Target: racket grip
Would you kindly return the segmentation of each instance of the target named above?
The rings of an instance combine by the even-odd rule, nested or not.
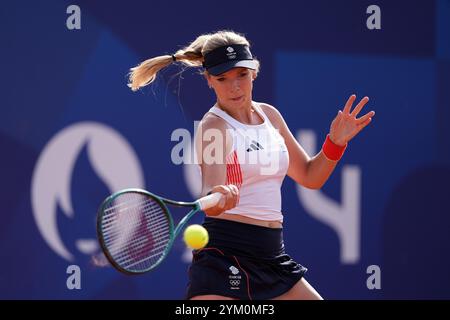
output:
[[[198,200],[199,205],[201,210],[205,210],[213,207],[217,205],[221,199],[222,198],[222,194],[218,192],[217,192],[204,197],[203,197]]]

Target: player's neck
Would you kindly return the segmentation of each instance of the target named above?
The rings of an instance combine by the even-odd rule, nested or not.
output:
[[[217,106],[236,120],[242,123],[247,124],[260,124],[261,120],[257,114],[255,114],[255,111],[251,101],[249,101],[237,106],[227,106],[223,104],[219,101],[217,101]]]

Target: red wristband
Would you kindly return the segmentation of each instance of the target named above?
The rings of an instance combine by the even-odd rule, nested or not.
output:
[[[343,146],[336,145],[336,144],[332,142],[328,134],[324,143],[322,147],[322,150],[326,158],[332,161],[339,161],[341,158],[347,146],[347,144]]]

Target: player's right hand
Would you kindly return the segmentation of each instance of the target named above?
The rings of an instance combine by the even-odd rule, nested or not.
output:
[[[228,185],[217,185],[212,188],[211,193],[218,192],[222,194],[222,198],[217,205],[204,211],[207,216],[217,216],[224,212],[233,208],[236,206],[239,198],[239,190],[234,184],[230,184]]]

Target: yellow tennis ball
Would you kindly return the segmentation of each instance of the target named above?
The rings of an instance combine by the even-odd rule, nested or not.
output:
[[[187,246],[193,249],[198,249],[203,248],[207,244],[209,240],[209,236],[207,231],[203,226],[196,224],[187,227],[184,232],[184,240]]]

